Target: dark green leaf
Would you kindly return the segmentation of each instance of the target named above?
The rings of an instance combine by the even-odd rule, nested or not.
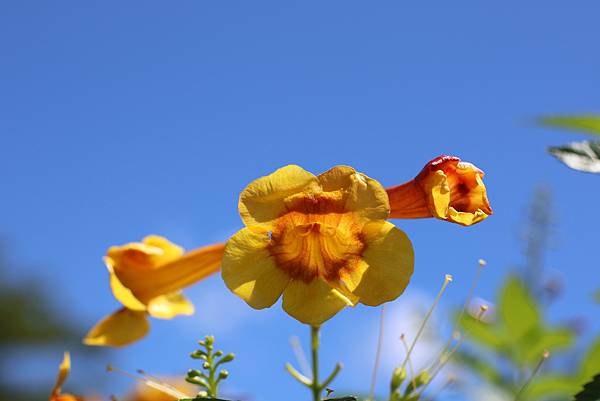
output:
[[[589,133],[600,135],[600,115],[593,115],[557,116],[544,117],[539,120],[541,125],[552,127],[562,128]]]
[[[569,167],[576,170],[591,173],[600,173],[600,142],[596,141],[583,141],[581,142],[575,142],[559,147],[552,147],[548,148],[549,153],[550,153]]]
[[[506,327],[508,336],[514,343],[518,343],[529,333],[540,328],[540,322],[541,318],[538,306],[526,287],[518,277],[514,276],[508,278],[504,286],[501,291],[498,307],[499,316]]]
[[[591,381],[585,384],[583,390],[575,395],[575,401],[596,401],[600,400],[600,374],[597,374]]]
[[[323,399],[323,401],[355,401],[359,400],[355,397],[353,396],[346,396],[348,397],[335,398],[331,398]]]

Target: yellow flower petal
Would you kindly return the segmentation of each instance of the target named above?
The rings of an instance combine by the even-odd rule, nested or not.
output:
[[[115,298],[124,306],[129,309],[139,311],[146,311],[146,305],[137,299],[130,289],[129,289],[122,284],[117,276],[114,272],[113,267],[111,263],[111,259],[107,257],[105,260],[106,265],[110,275],[110,283],[111,289]]]
[[[477,223],[487,218],[489,216],[480,209],[473,213],[469,212],[459,212],[454,208],[450,206],[447,218],[448,220],[459,224],[465,226],[469,226]]]
[[[151,300],[148,305],[148,312],[152,317],[164,319],[170,319],[178,315],[192,315],[194,312],[194,306],[183,294],[178,292],[158,297]]]
[[[161,236],[155,235],[146,236],[143,240],[143,243],[152,246],[159,248],[163,251],[158,262],[161,264],[165,264],[174,260],[178,258],[184,254],[184,249],[165,238]]]
[[[379,221],[367,224],[363,229],[363,233],[367,246],[360,265],[357,269],[350,271],[342,271],[342,279],[364,305],[375,306],[395,299],[402,294],[408,284],[413,271],[414,263],[414,252],[411,242],[404,232],[398,229],[392,223]]]
[[[149,323],[145,312],[132,311],[126,308],[124,308],[104,318],[91,329],[83,340],[84,344],[95,346],[110,346],[117,347],[127,345],[144,337],[149,330]]]
[[[426,176],[422,181],[423,190],[428,194],[428,202],[431,210],[435,217],[442,219],[445,219],[447,215],[450,202],[450,189],[447,180],[447,178],[443,171],[438,170]]]
[[[318,190],[319,186],[315,176],[300,167],[296,165],[288,165],[267,176],[262,177],[254,181],[247,186],[241,194],[239,200],[239,209],[240,215],[244,223],[249,226],[270,221],[278,217],[286,210],[284,201],[286,197],[302,191],[311,191]]]
[[[379,182],[359,172],[348,166],[337,166],[317,176],[324,192],[343,191],[345,199],[345,210],[351,212],[356,212],[362,216],[371,219],[387,219],[389,214],[390,208],[387,194],[385,190]]]
[[[220,266],[225,244],[215,244],[196,249],[189,252],[171,262],[154,269],[150,272],[138,269],[119,269],[115,266],[114,271],[120,282],[142,303],[147,303],[154,298],[177,291],[198,281],[218,271]]]
[[[53,396],[59,394],[62,386],[66,380],[70,372],[71,367],[70,352],[64,352],[62,361],[59,367],[59,371],[55,385],[52,391]]]
[[[253,229],[245,228],[239,231],[228,241],[222,264],[222,276],[225,283],[230,290],[239,296],[251,306],[256,309],[262,309],[272,306],[281,295],[290,280],[289,276],[282,270],[277,267],[267,248],[269,244],[269,238],[267,230],[255,225]]]
[[[313,326],[318,326],[332,317],[344,307],[353,305],[352,301],[343,295],[320,278],[316,278],[308,284],[300,280],[292,280],[285,289],[283,295],[283,309],[290,315],[301,322]]]

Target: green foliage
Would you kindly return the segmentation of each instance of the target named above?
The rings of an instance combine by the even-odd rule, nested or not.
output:
[[[566,165],[571,168],[579,171],[593,173],[600,173],[600,141],[583,141],[579,142],[574,142],[558,147],[549,147],[548,152],[554,156]]]
[[[223,369],[217,373],[218,368],[224,363],[228,363],[234,360],[235,355],[231,353],[225,355],[221,350],[214,351],[214,336],[206,336],[205,339],[197,342],[204,348],[191,353],[191,358],[196,359],[203,360],[202,371],[194,369],[189,370],[186,377],[187,382],[198,385],[204,389],[194,400],[198,401],[208,398],[213,400],[217,397],[218,391],[218,386],[222,380],[225,380],[229,375],[228,371]]]
[[[498,298],[496,319],[490,324],[466,315],[459,323],[466,336],[487,350],[487,358],[464,351],[459,353],[456,360],[477,373],[491,384],[516,393],[523,383],[514,382],[514,372],[531,372],[539,362],[545,350],[555,352],[566,349],[572,345],[575,335],[566,327],[551,327],[545,322],[539,305],[523,282],[517,276],[509,276],[501,288]],[[535,399],[532,394],[539,396],[550,394],[558,387],[563,388],[567,393],[573,389],[572,380],[559,380],[555,377],[536,380],[527,391],[528,398]],[[507,364],[511,368],[503,370],[497,367]],[[504,361],[502,365],[497,362]]]
[[[462,351],[456,356],[456,361],[474,372],[491,384],[516,393],[523,383],[514,382],[514,372],[531,373],[539,362],[544,350],[548,350],[555,354],[568,349],[573,345],[574,337],[572,331],[564,327],[550,327],[545,321],[539,305],[519,278],[512,276],[507,279],[499,293],[496,320],[491,323],[486,323],[466,315],[459,324],[467,337],[476,343],[486,351],[483,355]],[[529,400],[572,396],[576,392],[600,370],[600,336],[585,353],[577,368],[567,372],[541,372],[528,387],[523,398]]]
[[[539,120],[540,124],[546,126],[559,128],[563,128],[571,130],[578,131],[600,135],[600,115],[588,114],[589,115],[553,116],[544,117]]]
[[[596,401],[600,400],[600,374],[597,374],[591,381],[585,384],[583,390],[575,395],[575,401]]]

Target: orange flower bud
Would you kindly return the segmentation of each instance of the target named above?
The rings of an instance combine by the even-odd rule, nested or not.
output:
[[[386,189],[389,199],[391,209],[390,218],[421,218],[434,217],[467,226],[480,222],[493,213],[488,200],[483,179],[484,173],[471,163],[462,162],[458,157],[443,155],[431,160],[414,179],[404,184]]]

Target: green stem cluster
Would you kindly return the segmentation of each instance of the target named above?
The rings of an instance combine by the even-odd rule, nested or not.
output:
[[[204,349],[194,351],[190,356],[194,359],[199,359],[204,361],[202,367],[203,371],[195,369],[190,369],[187,374],[186,379],[187,382],[201,386],[204,390],[199,393],[199,395],[211,398],[216,398],[218,393],[218,386],[221,381],[227,378],[229,374],[227,370],[223,369],[216,373],[220,365],[233,361],[235,355],[231,353],[225,355],[221,350],[214,351],[214,336],[206,336],[205,339],[198,342]]]

